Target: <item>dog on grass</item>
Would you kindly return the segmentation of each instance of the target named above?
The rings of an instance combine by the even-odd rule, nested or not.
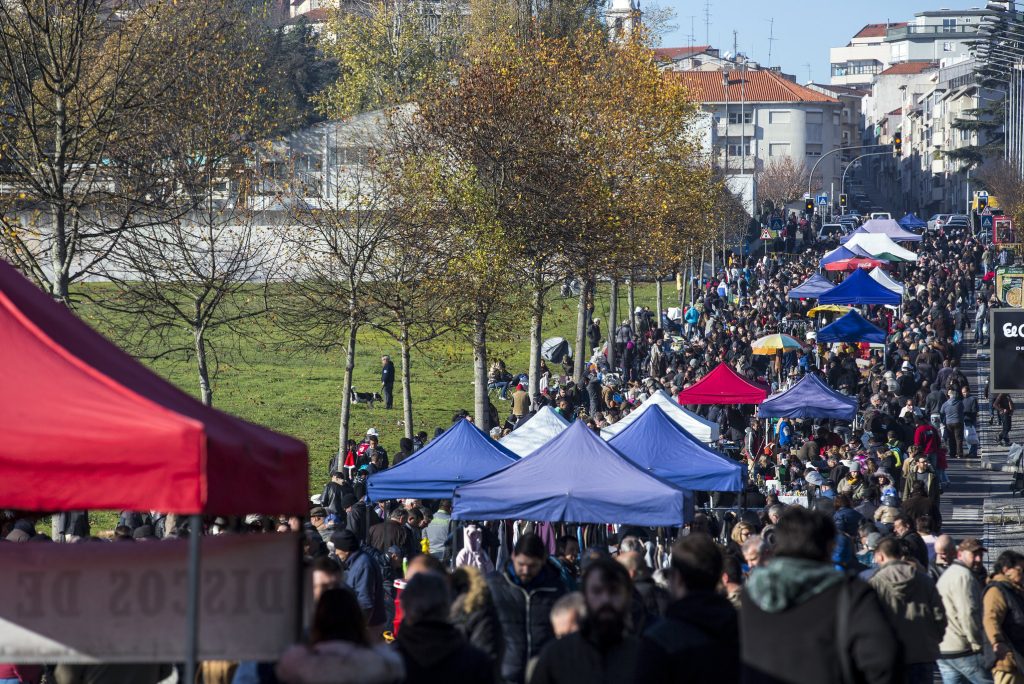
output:
[[[351,402],[355,404],[365,404],[369,406],[373,410],[375,402],[379,402],[384,401],[379,393],[358,392],[353,388],[351,391]]]

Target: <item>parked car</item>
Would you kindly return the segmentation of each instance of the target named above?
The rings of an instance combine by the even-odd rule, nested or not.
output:
[[[891,220],[891,215],[889,212],[875,211],[870,214],[870,219],[886,219]]]
[[[951,215],[944,225],[948,227],[966,228],[970,227],[970,219],[965,215]]]
[[[927,231],[936,231],[941,230],[942,226],[948,221],[951,215],[949,214],[936,214],[927,220]]]
[[[842,223],[829,223],[821,226],[817,237],[819,242],[823,242],[827,244],[838,244],[840,238],[850,231]]]

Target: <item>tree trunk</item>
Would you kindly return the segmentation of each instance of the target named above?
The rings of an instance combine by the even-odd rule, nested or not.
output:
[[[409,333],[409,327],[407,323],[401,323],[401,337],[400,341],[401,351],[402,393],[404,433],[406,438],[412,439],[414,435],[413,418],[413,408],[411,396],[411,367]]]
[[[348,339],[346,353],[346,362],[343,380],[341,408],[339,428],[339,454],[344,457],[348,439],[351,403],[352,382],[355,362],[358,326],[354,320],[350,318]]]
[[[615,335],[615,331],[618,325],[618,281],[614,277],[611,282],[610,291],[609,319],[607,326],[607,356],[609,367],[614,371],[616,362],[615,355],[615,346],[614,341]]]
[[[531,400],[540,393],[540,376],[542,333],[544,310],[544,285],[542,275],[538,268],[534,275],[533,286],[533,295],[531,306],[530,349],[528,390]]]
[[[627,299],[628,317],[630,321],[631,328],[636,331],[638,327],[637,320],[635,313],[635,289],[633,276],[631,275],[627,282]]]
[[[588,308],[588,302],[592,281],[588,278],[582,280],[581,290],[578,300],[576,333],[575,346],[574,381],[578,383],[582,381],[583,373],[590,355],[586,332],[590,319]]]
[[[660,276],[656,276],[656,301],[655,324],[656,327],[661,327],[661,319],[663,308],[663,284]]]
[[[202,403],[207,406],[212,406],[212,387],[210,382],[208,362],[205,344],[205,329],[199,328],[194,331],[195,348],[198,368],[199,382]]]
[[[474,360],[474,411],[476,425],[482,430],[486,432],[490,430],[489,419],[489,403],[487,387],[487,320],[485,315],[478,310],[474,320],[473,344]]]

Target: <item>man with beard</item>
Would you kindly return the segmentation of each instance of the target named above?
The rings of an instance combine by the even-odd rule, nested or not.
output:
[[[542,652],[530,680],[530,684],[590,684],[598,682],[624,682],[632,679],[637,660],[637,638],[627,634],[627,622],[630,611],[632,595],[632,583],[624,566],[609,558],[599,558],[588,565],[582,577],[582,590],[586,608],[586,612],[579,631],[549,644]]]

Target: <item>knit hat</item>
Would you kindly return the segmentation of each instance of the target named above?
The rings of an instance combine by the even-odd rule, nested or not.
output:
[[[331,540],[336,549],[348,552],[356,551],[360,545],[358,537],[350,530],[347,529],[340,532],[336,532],[331,536]]]

